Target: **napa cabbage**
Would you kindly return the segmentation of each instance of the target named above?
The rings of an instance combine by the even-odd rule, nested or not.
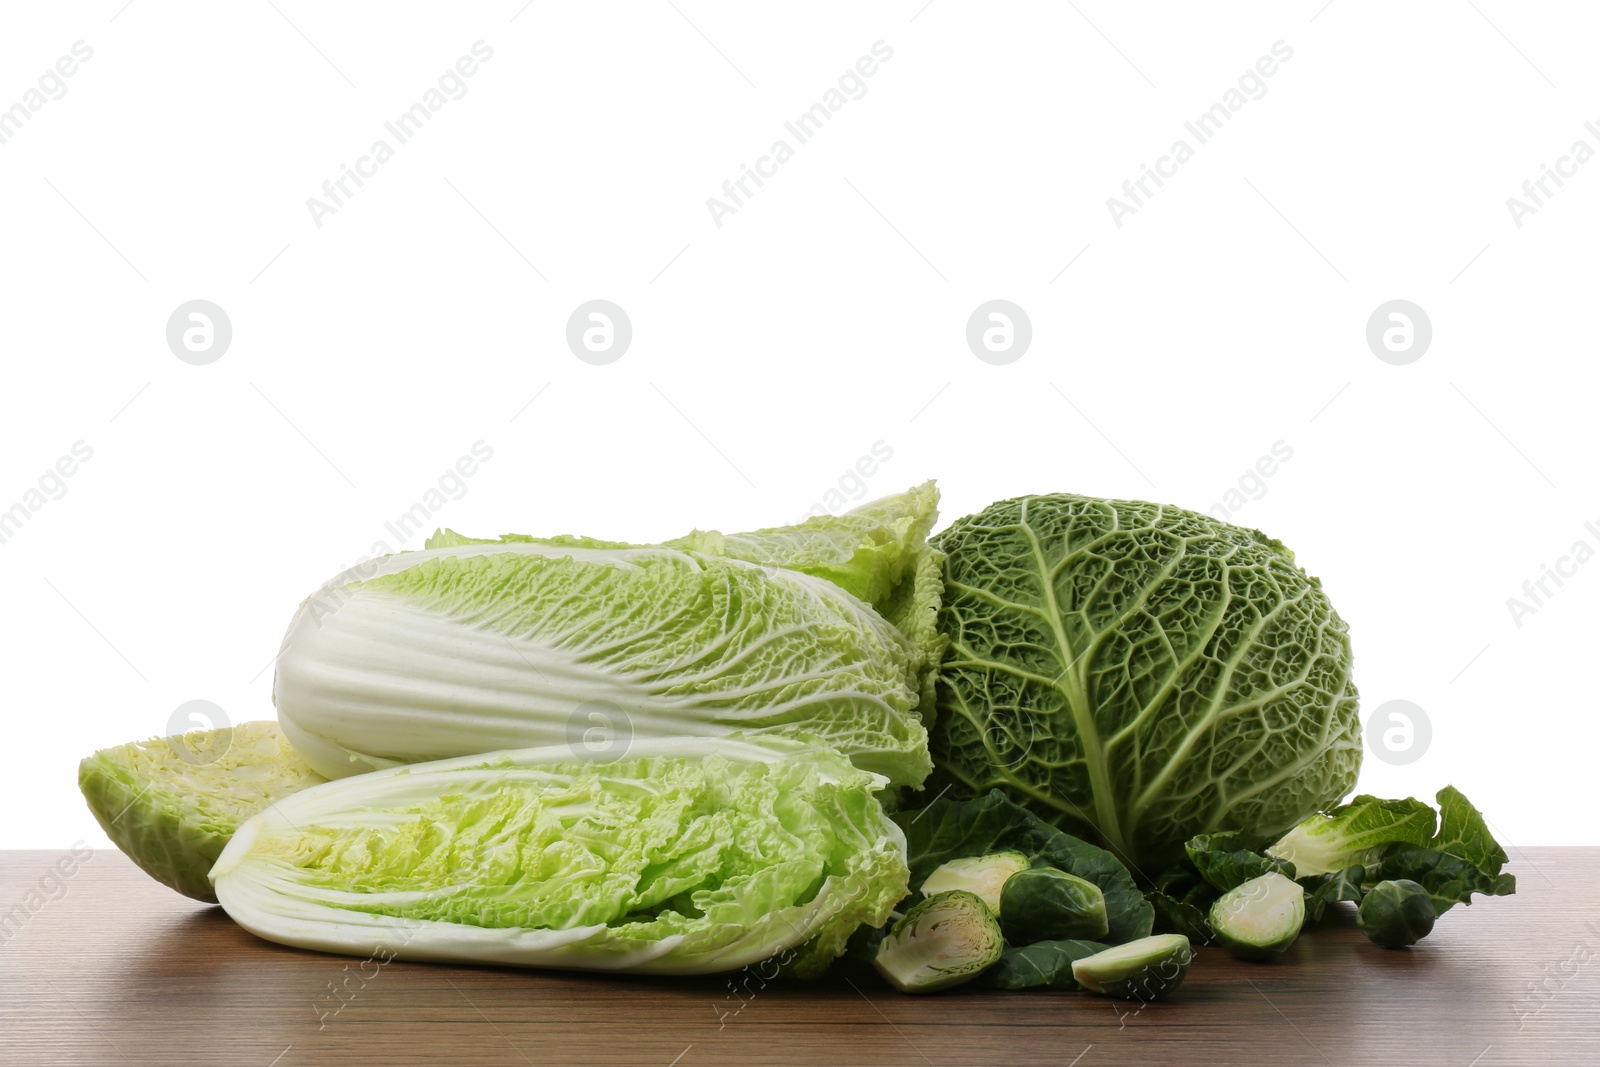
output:
[[[637,740],[672,736],[815,735],[896,786],[920,786],[931,769],[924,718],[943,641],[934,627],[940,595],[939,556],[924,543],[938,496],[931,484],[844,515],[811,519],[797,526],[737,535],[700,531],[664,545],[635,545],[577,537],[476,539],[441,531],[424,550],[400,553],[351,568],[308,597],[291,623],[278,660],[273,693],[280,721],[294,746],[318,772],[333,778],[403,763],[541,745],[598,743],[613,755]]]
[[[641,741],[623,758],[605,760],[556,746],[422,763],[341,779],[288,797],[242,825],[211,871],[217,897],[230,916],[251,933],[283,944],[362,956],[673,974],[713,973],[774,959],[797,977],[816,974],[840,954],[857,926],[882,924],[908,889],[905,840],[874,794],[887,783],[812,739],[722,737]]]

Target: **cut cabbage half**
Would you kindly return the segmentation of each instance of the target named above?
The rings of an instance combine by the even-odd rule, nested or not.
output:
[[[116,846],[153,878],[187,896],[206,902],[216,902],[207,874],[240,823],[276,801],[324,780],[293,751],[276,722],[255,721],[213,730],[202,730],[102,749],[80,762],[79,785],[97,821]]]
[[[211,871],[218,898],[233,920],[262,938],[299,947],[372,957],[681,974],[721,972],[772,959],[800,976],[818,973],[839,954],[857,926],[882,924],[908,888],[904,838],[873,795],[886,782],[812,739],[685,738],[635,742],[623,757],[606,763],[565,746],[502,752],[399,767],[331,782],[278,803],[242,826]]]

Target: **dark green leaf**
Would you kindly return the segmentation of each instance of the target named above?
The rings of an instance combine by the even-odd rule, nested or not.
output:
[[[1367,876],[1366,868],[1360,865],[1354,865],[1337,872],[1304,880],[1300,883],[1307,890],[1306,903],[1308,915],[1312,922],[1320,922],[1327,905],[1336,901],[1360,902],[1364,892],[1363,885]]]
[[[1185,853],[1192,859],[1193,851],[1224,852],[1243,850],[1253,852],[1262,852],[1272,841],[1262,837],[1237,830],[1221,830],[1192,837],[1185,843]]]
[[[852,934],[846,945],[846,956],[869,964],[874,961],[880,944],[887,936],[893,924],[901,915],[901,910],[897,910],[884,925],[877,927],[863,925]],[[909,902],[902,902],[900,909],[909,907]]]
[[[1432,848],[1460,857],[1490,875],[1498,875],[1509,858],[1491,835],[1481,813],[1453,786],[1447,786],[1435,795],[1440,807],[1440,825],[1438,833],[1431,842]]]
[[[1419,883],[1428,891],[1438,915],[1442,915],[1455,904],[1470,904],[1470,897],[1475,893],[1486,895],[1509,895],[1515,892],[1515,879],[1512,875],[1491,873],[1478,867],[1465,858],[1435,849],[1399,844],[1388,851],[1368,876],[1369,881],[1384,880],[1410,880]]]
[[[1200,881],[1191,864],[1185,862],[1168,867],[1158,873],[1152,881],[1152,888],[1174,897],[1181,896]]]
[[[1276,871],[1292,879],[1295,875],[1294,865],[1288,861],[1261,855],[1258,850],[1265,842],[1232,830],[1193,837],[1185,845],[1186,854],[1199,875],[1220,893],[1228,891],[1256,877]]]
[[[1208,922],[1209,901],[1203,906],[1184,899],[1173,897],[1159,890],[1146,891],[1145,897],[1154,909],[1154,932],[1182,934],[1197,944],[1207,944],[1214,938]]]
[[[1072,990],[1082,989],[1072,975],[1072,962],[1097,953],[1111,946],[1096,942],[1077,940],[1044,941],[1006,949],[999,962],[981,975],[980,983],[994,988],[1010,990],[1044,987]]]
[[[1155,910],[1154,930],[1158,933],[1181,933],[1197,944],[1207,944],[1214,938],[1207,918],[1211,905],[1219,894],[1216,889],[1199,877],[1193,865],[1184,861],[1166,869],[1155,877],[1152,888],[1144,894]]]

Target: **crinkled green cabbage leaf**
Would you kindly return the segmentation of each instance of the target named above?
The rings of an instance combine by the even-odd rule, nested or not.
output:
[[[1382,880],[1410,880],[1421,884],[1429,894],[1436,914],[1441,916],[1456,904],[1470,904],[1472,895],[1510,895],[1515,893],[1515,876],[1501,871],[1509,858],[1493,837],[1481,813],[1452,785],[1437,791],[1438,812],[1418,799],[1386,800],[1363,794],[1330,811],[1311,816],[1267,849],[1268,856],[1292,859],[1305,875],[1328,877],[1348,869],[1365,889]],[[1324,891],[1327,899],[1356,899],[1341,885]]]
[[[1374,865],[1389,846],[1400,843],[1424,846],[1431,842],[1438,819],[1432,807],[1414,798],[1388,800],[1361,794],[1328,812],[1310,816],[1265,850],[1266,855],[1292,863],[1299,877],[1327,875],[1354,865]]]
[[[954,523],[932,541],[947,556],[940,628],[951,638],[938,689],[938,718],[932,734],[934,760],[959,796],[997,787],[1070,832],[1100,839],[1134,869],[1154,873],[1182,856],[1182,844],[1195,835],[1229,827],[1269,839],[1346,794],[1355,783],[1362,752],[1348,632],[1315,578],[1307,576],[1280,541],[1191,511],[1149,503],[1058,494],[1005,500]]]

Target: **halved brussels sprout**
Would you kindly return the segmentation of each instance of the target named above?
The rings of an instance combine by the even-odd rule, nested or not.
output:
[[[1100,994],[1144,1001],[1157,1000],[1169,995],[1181,984],[1188,971],[1192,956],[1189,939],[1179,934],[1163,934],[1140,939],[1076,960],[1072,965],[1073,976],[1084,989]]]
[[[879,946],[873,964],[884,978],[903,993],[935,992],[970,980],[998,961],[1005,947],[1000,928],[988,906],[976,895],[962,889],[935,894],[912,907],[890,930]]]
[[[1000,914],[1002,888],[1011,877],[1030,868],[1030,861],[1022,852],[1005,851],[985,855],[951,860],[937,867],[924,881],[921,890],[925,897],[952,890],[963,890],[974,893],[996,914]]]
[[[1286,950],[1297,937],[1304,923],[1306,911],[1304,890],[1296,881],[1274,872],[1248,880],[1220,897],[1211,906],[1209,921],[1217,939],[1240,959],[1261,961],[1271,959]]]

